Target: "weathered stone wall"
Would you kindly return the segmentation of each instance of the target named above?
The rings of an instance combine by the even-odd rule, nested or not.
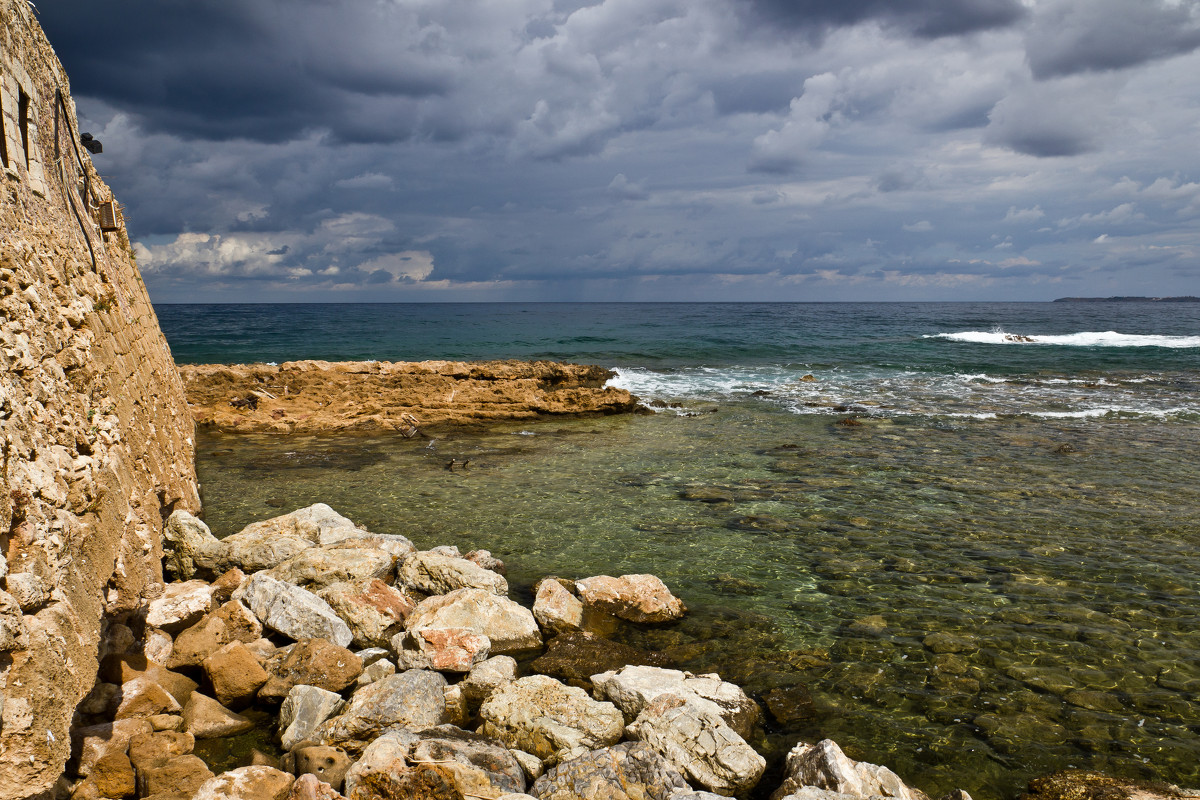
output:
[[[0,0],[0,159],[4,160],[0,184],[0,586],[0,798],[49,796],[70,754],[69,728],[76,706],[92,687],[105,638],[128,638],[148,600],[161,592],[161,532],[164,518],[174,507],[198,511],[192,423],[182,388],[123,230],[101,232],[98,204],[112,197],[81,147],[65,74],[25,0]]]

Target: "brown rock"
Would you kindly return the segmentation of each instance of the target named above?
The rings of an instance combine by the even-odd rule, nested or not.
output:
[[[174,713],[181,710],[180,704],[161,686],[144,675],[131,679],[122,685],[119,695],[120,699],[113,719],[144,718],[163,713]]]
[[[347,772],[353,763],[344,748],[321,745],[299,747],[294,752],[295,773],[299,775],[310,774],[340,791]]]
[[[196,682],[177,672],[172,671],[153,661],[139,654],[127,654],[107,657],[102,663],[100,673],[105,680],[118,684],[124,684],[136,678],[145,677],[162,687],[180,704],[184,704],[197,687]]]
[[[151,724],[154,731],[181,731],[183,728],[183,721],[182,716],[174,714],[159,714],[147,718]]]
[[[229,601],[194,625],[181,632],[176,639],[169,667],[198,666],[207,657],[224,645],[234,641],[249,643],[262,637],[262,623],[239,601]]]
[[[217,700],[227,706],[237,706],[249,702],[261,686],[266,683],[270,676],[247,647],[242,642],[231,642],[204,660],[203,667],[212,685]]]
[[[186,731],[198,738],[216,738],[234,735],[251,729],[255,726],[252,721],[233,712],[213,699],[196,691],[182,711]]]
[[[89,775],[92,768],[99,759],[111,752],[125,752],[129,745],[131,739],[139,734],[152,734],[152,725],[144,719],[132,718],[78,729],[71,733],[75,751],[78,755],[77,773],[83,776]]]
[[[195,741],[191,734],[169,731],[161,732],[138,734],[129,741],[129,759],[136,770],[140,772],[163,765],[174,758],[192,753]]]
[[[125,753],[115,751],[109,753],[98,760],[93,767],[89,779],[93,781],[100,796],[106,798],[123,798],[131,796],[136,793],[136,782],[134,770],[129,758]]]
[[[258,692],[261,698],[282,701],[294,685],[301,684],[315,686],[329,691],[338,692],[352,684],[363,671],[362,659],[351,651],[322,639],[307,639],[277,653],[268,660],[266,667],[271,676]]]
[[[241,585],[247,577],[241,569],[233,567],[221,575],[212,583],[213,599],[216,603],[224,604],[230,600],[233,594]]]
[[[138,771],[138,785],[139,793],[144,796],[153,796],[159,794],[191,799],[199,789],[213,774],[201,759],[193,755],[182,755],[173,758],[163,764]]]

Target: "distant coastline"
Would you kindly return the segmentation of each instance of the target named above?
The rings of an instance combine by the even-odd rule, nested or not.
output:
[[[1159,297],[1131,296],[1113,296],[1109,297],[1071,297],[1057,298],[1052,302],[1082,302],[1086,303],[1099,302],[1152,302],[1175,303],[1200,303],[1200,297],[1194,296]]]

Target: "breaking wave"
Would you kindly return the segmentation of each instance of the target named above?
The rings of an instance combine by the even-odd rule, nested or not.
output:
[[[1157,347],[1177,349],[1200,348],[1200,336],[1182,336],[1125,334],[1114,331],[1093,332],[1087,331],[1068,334],[1049,335],[1012,333],[998,328],[990,331],[967,331],[926,335],[922,338],[938,338],[962,342],[985,344],[1026,344],[1083,347]]]

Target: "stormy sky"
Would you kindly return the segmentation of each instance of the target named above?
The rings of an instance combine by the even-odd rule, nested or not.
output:
[[[105,144],[95,162],[122,201],[145,280],[155,301],[712,300],[1043,300],[1066,295],[1200,295],[1200,0],[121,0],[38,0],[39,19],[69,73],[82,124]]]

